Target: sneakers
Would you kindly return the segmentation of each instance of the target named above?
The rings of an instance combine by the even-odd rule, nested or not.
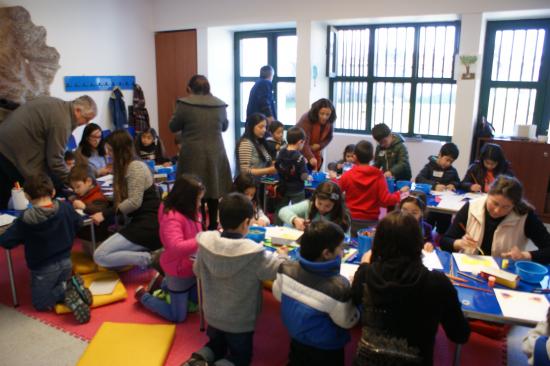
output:
[[[72,288],[78,295],[86,305],[90,306],[93,302],[93,297],[89,289],[85,287],[84,282],[80,275],[76,274],[70,278],[67,282],[67,291]]]
[[[72,285],[66,289],[64,303],[72,312],[74,317],[79,324],[87,323],[90,319],[90,310],[89,305],[85,303],[76,290]]]
[[[151,294],[153,294],[153,292],[161,288],[161,286],[163,279],[163,277],[158,271],[152,278],[149,283],[146,290]]]
[[[205,358],[201,355],[197,353],[192,353],[191,357],[182,364],[180,365],[183,366],[208,366],[208,363]]]
[[[144,286],[140,286],[136,288],[134,296],[136,300],[136,301],[141,302],[141,300],[144,294],[147,292]]]

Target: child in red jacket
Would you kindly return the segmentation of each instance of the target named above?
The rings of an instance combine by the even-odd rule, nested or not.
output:
[[[154,288],[145,289],[142,285],[136,289],[135,297],[146,308],[173,322],[182,322],[186,319],[188,310],[188,300],[197,303],[197,296],[196,279],[193,272],[193,263],[191,259],[198,250],[196,235],[202,230],[200,210],[201,200],[204,196],[205,188],[198,178],[185,174],[178,177],[172,189],[163,203],[159,206],[158,217],[160,229],[160,237],[165,251],[161,254],[160,263],[165,274],[162,284],[162,289],[170,295],[165,298],[157,298],[150,293]]]
[[[354,152],[356,163],[350,170],[343,174],[339,181],[340,186],[345,195],[346,204],[351,214],[352,219],[351,232],[352,237],[356,237],[358,230],[376,225],[380,212],[380,207],[385,207],[398,204],[400,200],[400,192],[391,193],[389,192],[386,180],[381,170],[369,164],[373,158],[373,147],[371,143],[362,139],[355,147]],[[409,187],[404,187],[400,190],[404,192],[408,191]]]

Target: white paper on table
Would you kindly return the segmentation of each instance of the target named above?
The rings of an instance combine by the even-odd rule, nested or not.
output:
[[[0,214],[0,226],[3,226],[11,224],[17,217],[7,214]]]
[[[464,194],[464,197],[472,200],[483,197],[487,195],[486,193],[480,193],[482,192],[477,193],[471,192],[467,192],[469,193]]]
[[[549,303],[545,295],[532,293],[500,289],[494,289],[495,294],[502,312],[504,316],[518,319],[534,321],[538,322],[546,320]]]
[[[105,279],[101,280],[93,281],[89,288],[93,296],[94,295],[107,295],[112,294],[115,288],[115,287],[119,281],[119,279]]]
[[[430,270],[430,271],[434,269],[443,270],[443,266],[438,256],[436,251],[434,249],[432,252],[428,252],[424,250],[422,250],[422,261],[424,266]]]
[[[457,196],[458,194],[454,191],[450,190],[438,191],[432,190],[430,193],[431,195],[436,196]]]
[[[459,271],[465,272],[476,273],[480,272],[484,268],[489,268],[500,269],[494,258],[490,256],[472,255],[465,254],[459,253],[453,253],[453,256],[456,263]]]
[[[342,263],[340,269],[340,274],[350,281],[351,282],[359,266],[358,264],[344,263]]]
[[[437,208],[451,210],[455,211],[459,211],[466,202],[468,200],[465,200],[463,195],[452,194],[454,195],[449,195],[439,196],[441,197],[441,201],[437,204]]]

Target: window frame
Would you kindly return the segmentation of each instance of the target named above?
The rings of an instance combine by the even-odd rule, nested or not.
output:
[[[416,106],[416,95],[417,85],[423,83],[456,85],[455,71],[460,42],[460,35],[461,23],[458,19],[454,21],[424,22],[412,22],[377,24],[349,25],[340,26],[328,25],[327,30],[327,75],[329,79],[329,95],[332,101],[334,97],[334,84],[338,82],[367,82],[366,111],[366,130],[359,129],[335,128],[335,132],[358,134],[371,134],[373,98],[374,94],[373,89],[376,82],[403,83],[411,83],[411,89],[409,98],[410,102],[408,132],[400,132],[403,136],[411,138],[424,138],[434,140],[450,141],[452,137],[452,130],[450,136],[423,134],[415,134],[414,129]],[[374,75],[375,41],[375,30],[381,28],[392,28],[394,27],[411,27],[415,28],[414,39],[412,71],[411,77],[382,77]],[[455,41],[452,66],[451,77],[432,78],[418,77],[419,66],[420,27],[455,26]],[[367,76],[339,76],[335,75],[337,55],[337,47],[330,51],[330,39],[337,30],[353,30],[355,29],[369,29],[368,61]]]
[[[259,30],[252,31],[234,32],[234,83],[235,107],[234,111],[235,123],[235,137],[237,142],[241,136],[240,130],[245,126],[245,121],[240,120],[241,116],[241,102],[240,87],[242,82],[256,82],[259,78],[259,68],[256,76],[240,76],[240,42],[242,39],[255,38],[267,38],[267,53],[268,51],[267,63],[274,68],[274,76],[272,81],[273,87],[273,95],[274,101],[277,101],[277,86],[279,82],[288,82],[296,84],[296,77],[280,77],[277,73],[277,38],[281,36],[297,35],[295,28],[287,28],[283,29]],[[291,127],[285,125],[285,129]],[[277,104],[277,112],[279,112]]]
[[[550,18],[543,19],[528,19],[520,20],[488,21],[486,27],[485,41],[479,104],[479,115],[487,116],[489,122],[492,122],[487,115],[489,107],[490,88],[520,88],[535,89],[537,93],[533,114],[533,124],[537,126],[537,135],[542,134],[546,134],[549,127],[550,111]],[[530,29],[534,27],[545,28],[545,39],[543,45],[539,75],[539,81],[495,81],[491,80],[496,33],[496,31]]]

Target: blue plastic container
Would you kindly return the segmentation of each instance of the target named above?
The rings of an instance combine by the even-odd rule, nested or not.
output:
[[[429,195],[431,191],[432,186],[430,184],[420,183],[415,183],[415,188],[413,189],[424,192],[427,195]]]
[[[324,182],[327,178],[327,174],[324,172],[313,172],[312,175],[313,181],[319,183]]]
[[[251,226],[247,235],[246,234],[246,238],[250,239],[258,243],[260,243],[265,240],[266,227],[256,226]]]
[[[386,179],[389,192],[391,193],[395,192],[395,179],[393,178],[387,177]]]
[[[369,234],[371,234],[371,236],[374,229],[372,228],[367,228],[365,229],[360,230],[357,232],[358,238],[357,236],[358,244],[358,254],[357,258],[361,258],[365,253],[372,249],[372,245],[373,239]]]
[[[148,166],[153,173],[155,170],[155,161],[153,160],[144,160],[144,161]]]
[[[396,182],[396,190],[400,190],[402,188],[406,186],[410,188],[412,186],[412,182],[410,181],[404,180],[400,180]]]
[[[167,175],[171,173],[172,173],[172,168],[170,167],[162,167],[157,170],[158,175],[159,174],[167,174]]]
[[[515,263],[516,271],[522,281],[537,284],[541,282],[543,278],[548,274],[548,268],[540,264],[534,262],[528,261],[519,261]]]

